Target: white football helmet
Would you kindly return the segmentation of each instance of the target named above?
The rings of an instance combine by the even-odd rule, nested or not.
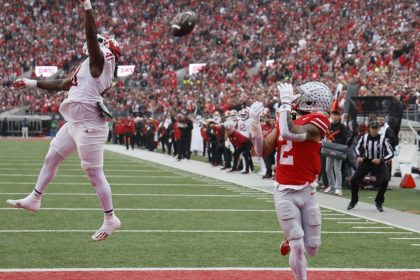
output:
[[[109,49],[117,58],[121,56],[121,48],[119,44],[114,38],[104,35],[97,34],[97,36],[100,48],[101,47],[105,47]],[[83,46],[82,50],[85,55],[89,56],[87,45],[87,42],[85,42]]]
[[[305,112],[314,112],[319,111],[326,112],[330,112],[333,101],[333,95],[328,87],[324,84],[320,82],[309,82],[304,84],[297,87],[297,93],[301,95],[297,105],[297,110]]]
[[[239,115],[240,119],[243,121],[247,120],[249,116],[249,113],[248,108],[242,108],[244,109],[240,110]]]

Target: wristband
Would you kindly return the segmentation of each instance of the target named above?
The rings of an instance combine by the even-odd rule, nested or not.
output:
[[[87,0],[83,2],[84,11],[85,10],[91,10],[92,8],[92,6],[90,0]]]
[[[37,86],[37,80],[27,79],[25,81],[24,79],[25,85],[28,88],[36,88]]]
[[[292,107],[291,106],[291,105],[287,103],[282,103],[284,104],[280,104],[282,105],[280,106],[278,111],[281,112],[286,111],[291,112]]]

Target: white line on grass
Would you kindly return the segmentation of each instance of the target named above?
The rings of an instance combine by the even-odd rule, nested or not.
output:
[[[420,240],[420,238],[411,238],[399,237],[397,238],[390,238],[388,239],[399,240]]]
[[[351,228],[358,229],[391,229],[395,227],[387,226],[376,226],[368,227],[358,226],[354,226]]]
[[[246,233],[250,233],[273,234],[279,234],[283,232],[278,230],[271,231],[249,230],[118,230],[115,232],[126,233],[239,233],[237,234]],[[44,229],[38,230],[31,230],[24,229],[20,230],[0,230],[0,233],[70,233],[81,232],[79,233],[88,232],[94,232],[96,229],[88,230],[76,230],[64,229],[48,230]],[[386,232],[376,231],[372,232],[360,231],[322,231],[322,234],[412,234],[412,232]]]
[[[184,212],[275,212],[275,210],[267,209],[200,209],[196,208],[188,209],[184,209],[176,208],[172,209],[150,208],[116,208],[115,211],[151,211]],[[104,211],[100,208],[41,208],[41,211],[97,211]],[[0,210],[22,210],[18,209],[9,207],[7,208],[0,208]]]
[[[352,217],[337,217],[339,218],[335,217],[327,217],[322,219],[329,220],[359,220],[362,218]]]
[[[87,271],[85,272],[93,271],[97,272],[106,271],[290,271],[290,268],[268,267],[156,267],[144,268],[122,267],[116,268],[28,268],[0,269],[0,272],[60,272]],[[309,268],[306,270],[313,271],[346,271],[379,272],[420,272],[420,269],[398,269],[354,268]]]
[[[169,186],[180,187],[184,186],[203,187],[203,186],[216,187],[222,186],[225,184],[208,184],[202,183],[204,184],[196,183],[111,183],[112,186]],[[1,182],[0,180],[0,185],[12,185],[10,186],[19,185],[34,185],[34,182]],[[83,183],[61,182],[54,182],[50,184],[53,185],[92,185],[89,183]]]
[[[116,196],[146,196],[167,197],[231,197],[244,198],[244,196],[240,195],[232,195],[218,194],[220,195],[214,194],[153,194],[133,193],[114,193],[111,195]],[[97,194],[95,193],[47,193],[44,195],[63,196],[95,196],[96,198]],[[27,195],[27,193],[0,193],[0,195]]]
[[[420,246],[420,244],[411,244],[411,246],[418,246],[416,247]]]
[[[365,221],[361,221],[353,222],[349,221],[351,222],[336,222],[339,224],[378,224],[375,222]]]
[[[157,173],[167,173],[169,172],[164,170],[148,169],[141,168],[137,169],[106,169],[105,167],[105,172],[145,172],[150,173],[148,172]],[[83,169],[81,167],[77,169],[73,169],[67,168],[59,169],[59,173],[61,171],[83,171]],[[9,170],[11,171],[21,170],[21,168],[0,168],[0,171],[5,171]],[[32,170],[34,169],[32,168],[27,168]]]
[[[179,176],[171,175],[167,176],[163,175],[110,175],[107,177],[118,178],[165,178],[180,179],[184,179],[185,176]],[[39,174],[0,174],[0,177],[35,177],[39,176]],[[84,174],[80,175],[74,174],[76,175],[64,174],[60,174],[56,176],[63,177],[71,177],[80,178],[84,178],[87,176]]]

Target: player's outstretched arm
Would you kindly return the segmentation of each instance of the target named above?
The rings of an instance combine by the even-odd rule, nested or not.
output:
[[[89,54],[90,62],[90,72],[92,77],[96,78],[100,76],[102,72],[104,64],[104,56],[101,50],[98,42],[96,26],[95,20],[93,15],[92,6],[90,0],[80,0],[85,12],[84,23],[88,50]]]
[[[47,90],[52,90],[67,91],[70,89],[71,83],[71,78],[64,79],[48,80],[35,80],[23,78],[22,79],[18,79],[12,84],[12,88],[16,89],[27,88],[39,88]]]

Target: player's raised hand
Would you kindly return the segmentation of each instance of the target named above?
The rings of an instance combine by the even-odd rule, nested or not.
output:
[[[37,86],[37,82],[38,81],[29,79],[23,78],[19,78],[21,79],[18,79],[12,83],[12,87],[13,89],[30,88],[34,88]]]
[[[79,2],[80,2],[84,9],[85,10],[93,9],[92,8],[91,1],[89,0],[79,0]]]
[[[251,120],[256,121],[259,123],[260,119],[260,116],[264,109],[264,105],[263,103],[259,101],[255,101],[249,108],[249,116]]]
[[[279,96],[282,104],[289,104],[291,105],[294,101],[300,97],[300,94],[294,95],[293,91],[293,87],[291,84],[287,83],[281,83],[277,85],[277,88],[279,92]]]

